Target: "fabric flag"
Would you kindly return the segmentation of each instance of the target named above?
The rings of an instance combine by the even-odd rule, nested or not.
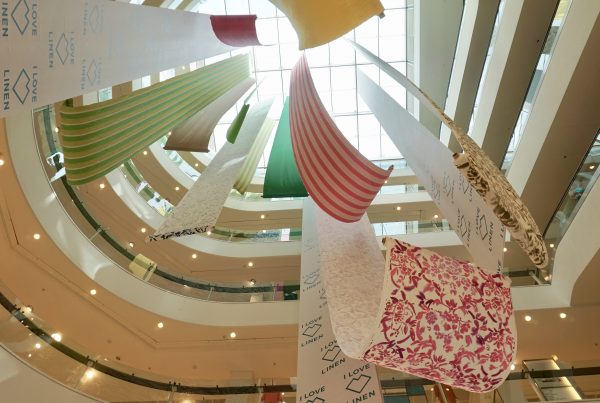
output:
[[[243,123],[247,113],[251,105],[244,103],[240,110],[232,122],[226,133],[226,138],[229,143],[234,144],[236,140],[241,127]]]
[[[386,171],[374,165],[354,148],[337,127],[323,106],[312,81],[306,57],[303,55],[292,71],[290,95],[290,119],[291,133],[294,156],[303,182],[311,196],[317,204],[335,218],[344,222],[354,222],[360,219],[393,170],[393,166]]]
[[[290,129],[289,108],[289,96],[285,101],[271,151],[266,172],[263,189],[263,198],[304,197],[308,195],[297,168],[293,153]]]
[[[273,130],[274,122],[271,118],[265,117],[265,120],[257,135],[255,140],[245,160],[238,177],[234,184],[234,188],[243,195],[246,192],[256,171],[259,162]],[[274,99],[271,97],[271,106]]]
[[[302,253],[300,273],[301,277],[299,306],[297,391],[298,401],[319,403],[326,402],[357,402],[382,403],[383,399],[375,365],[360,360],[352,359],[342,352],[333,331],[320,261],[320,249],[317,229],[316,212],[318,208],[310,198],[306,198],[303,203],[302,222]],[[352,302],[353,306],[360,303],[360,299]]]
[[[501,385],[508,374],[516,353],[516,329],[514,320],[509,279],[500,273],[488,272],[470,263],[445,256],[389,238],[385,242],[387,252],[384,260],[372,228],[366,215],[357,223],[340,223],[318,208],[316,217],[321,263],[332,326],[340,348],[348,356],[474,392],[487,392]]]
[[[451,151],[445,146],[378,85],[365,75],[362,71],[358,70],[357,75],[358,92],[410,166],[465,246],[476,263],[492,271],[501,269],[503,265],[505,238],[505,232],[500,220],[454,165]]]
[[[342,36],[373,16],[382,14],[384,9],[379,0],[305,0],[301,1],[295,0],[269,0],[287,16],[297,33],[299,40],[299,49],[310,48],[325,44]]]
[[[239,138],[234,145],[226,142],[170,215],[165,220],[156,232],[146,240],[153,241],[206,232],[212,229],[216,223],[221,211],[235,181],[238,177],[245,160],[260,129],[263,125],[271,105],[272,101],[268,100],[259,102],[252,107],[240,131]]]
[[[184,122],[232,88],[249,77],[249,55],[239,55],[132,93],[123,97],[92,105],[74,108],[63,105],[61,110],[62,126],[60,136],[64,154],[68,181],[73,185],[88,183],[106,174],[174,128]]]
[[[210,15],[172,10],[156,7],[140,7],[121,1],[89,0],[2,0],[1,13],[0,53],[2,61],[3,96],[0,117],[19,111],[28,111],[83,94],[131,81],[140,77],[232,51],[237,49],[224,43],[215,34]],[[244,28],[242,38],[250,35],[249,28]],[[222,37],[231,43],[230,36]]]
[[[206,107],[197,113],[191,118],[179,126],[173,129],[163,149],[169,150],[184,151],[205,152],[209,151],[208,146],[210,139],[217,124],[224,114],[235,105],[235,104],[252,85],[255,81],[251,78],[247,78]]]
[[[463,150],[462,154],[454,154],[454,162],[465,178],[492,209],[505,227],[509,230],[515,240],[528,255],[537,267],[542,268],[548,265],[549,258],[543,237],[533,217],[512,186],[501,172],[475,142],[425,93],[401,73],[357,43],[348,41],[361,53],[409,91],[434,113],[452,132]]]
[[[255,25],[257,17],[256,15],[211,15],[211,21],[212,27],[216,36],[225,44],[236,47],[255,46],[261,45],[258,39]]]

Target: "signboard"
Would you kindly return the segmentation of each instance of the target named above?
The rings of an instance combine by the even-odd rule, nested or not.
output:
[[[222,43],[213,32],[209,15],[150,7],[143,7],[107,0],[0,0],[0,67],[1,95],[0,118],[16,111],[43,106],[75,96],[128,81],[171,68],[183,65],[235,49]]]
[[[346,357],[338,345],[331,325],[324,285],[320,272],[319,245],[316,224],[316,204],[307,198],[304,203],[303,212],[300,305],[298,347],[298,378],[297,397],[301,403],[350,403],[359,402],[379,403],[383,402],[375,365]]]

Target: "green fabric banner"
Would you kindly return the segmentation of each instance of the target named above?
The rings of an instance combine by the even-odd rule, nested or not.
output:
[[[240,110],[238,114],[233,121],[227,131],[226,138],[229,143],[234,144],[236,140],[241,127],[243,123],[247,113],[250,106],[249,104],[245,103]]]
[[[61,112],[62,124],[61,136],[68,182],[73,185],[85,184],[103,176],[174,128],[186,121],[236,85],[249,77],[249,55],[239,55],[174,78],[116,99],[92,105],[75,108],[63,105]]]
[[[286,98],[269,159],[263,189],[263,198],[270,198],[293,197],[304,197],[309,196],[300,177],[294,158],[292,147],[290,128],[289,109],[289,98]]]

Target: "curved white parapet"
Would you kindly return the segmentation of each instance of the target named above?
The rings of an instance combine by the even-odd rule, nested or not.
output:
[[[172,293],[140,280],[124,270],[106,256],[91,243],[72,220],[55,195],[44,170],[39,160],[33,127],[33,119],[30,113],[20,113],[6,119],[7,136],[14,167],[23,192],[40,224],[64,254],[82,271],[90,278],[119,297],[147,311],[173,319],[195,324],[211,326],[248,326],[296,324],[298,319],[298,306],[296,301],[244,303],[221,303],[195,299]]]
[[[83,403],[102,403],[103,401],[93,398],[60,383],[50,378],[46,375],[33,368],[23,361],[12,354],[2,345],[0,345],[0,394],[3,402],[35,403],[40,402]]]

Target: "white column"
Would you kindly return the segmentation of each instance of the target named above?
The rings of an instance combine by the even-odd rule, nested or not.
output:
[[[558,2],[558,0],[506,0],[498,28],[496,41],[482,89],[481,100],[473,124],[471,135],[489,156],[496,165],[500,166],[509,143],[531,79],[534,71]]]

